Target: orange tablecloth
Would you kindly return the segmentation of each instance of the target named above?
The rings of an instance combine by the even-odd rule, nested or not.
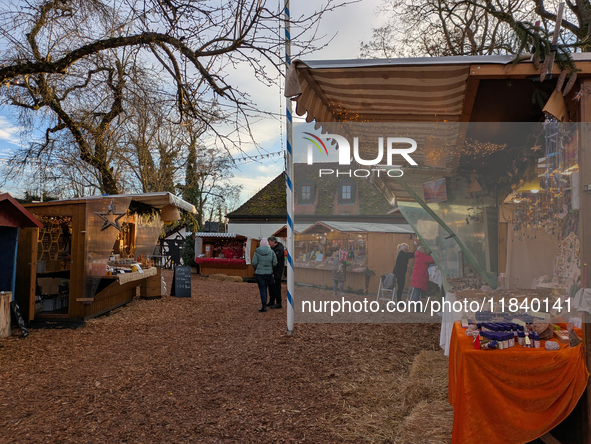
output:
[[[457,322],[452,331],[449,360],[449,400],[454,410],[454,418],[452,444],[462,444],[473,442],[492,444],[520,444],[529,442],[548,432],[568,416],[583,393],[589,376],[585,363],[583,345],[572,348],[567,344],[561,344],[561,349],[556,351],[546,351],[543,340],[539,350],[517,346],[504,350],[474,350],[471,337],[465,336],[465,329]]]

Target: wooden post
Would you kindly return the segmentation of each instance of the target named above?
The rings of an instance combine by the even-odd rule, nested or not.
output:
[[[591,192],[584,191],[584,186],[591,183],[591,94],[587,91],[591,91],[591,79],[582,79],[581,84],[582,96],[580,102],[580,135],[579,146],[580,202],[579,219],[580,227],[579,231],[581,251],[581,281],[582,283],[585,270],[584,264],[591,264]],[[584,443],[591,443],[591,385],[588,381],[584,405]],[[587,368],[591,368],[591,318],[586,315],[583,325],[584,344]]]
[[[5,338],[11,336],[11,314],[10,303],[12,299],[12,292],[6,292],[2,291],[0,294],[0,338]]]

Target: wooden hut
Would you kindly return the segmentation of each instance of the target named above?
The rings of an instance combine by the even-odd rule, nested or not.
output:
[[[298,284],[307,284],[325,287],[332,287],[332,265],[339,251],[346,252],[348,264],[346,275],[346,286],[355,291],[366,291],[365,277],[369,270],[374,271],[376,277],[369,279],[368,291],[372,293],[377,292],[380,276],[392,272],[395,263],[397,251],[396,246],[401,243],[412,244],[415,237],[414,233],[409,225],[401,224],[330,221],[319,221],[295,236],[294,248],[295,280]],[[406,283],[410,282],[407,276]]]
[[[7,193],[0,194],[0,245],[2,245],[2,255],[0,255],[0,337],[5,337],[10,335],[10,311],[9,304],[14,297],[16,282],[18,249],[19,229],[32,228],[40,228],[42,225],[33,215]]]
[[[201,232],[196,233],[195,250],[195,261],[200,267],[200,274],[206,276],[214,274],[222,274],[247,278],[252,278],[254,275],[254,269],[251,264],[255,249],[259,246],[259,239],[248,237],[240,234],[232,233],[218,233]]]
[[[19,239],[19,278],[16,290],[16,296],[25,318],[30,321],[34,319],[86,319],[99,315],[131,301],[138,286],[145,287],[142,296],[153,297],[160,294],[160,269],[152,266],[149,257],[153,252],[164,222],[170,222],[179,216],[178,209],[194,212],[194,207],[171,193],[164,192],[133,195],[97,196],[56,201],[27,204],[26,208],[40,220],[41,227],[22,230]]]

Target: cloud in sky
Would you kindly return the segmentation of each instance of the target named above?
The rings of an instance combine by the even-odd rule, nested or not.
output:
[[[335,36],[327,46],[316,52],[305,56],[306,60],[333,59],[355,59],[359,57],[360,42],[371,40],[372,29],[385,24],[385,18],[374,13],[383,0],[362,0],[364,1],[345,6],[325,15],[320,25],[319,35],[325,35],[330,38]],[[265,118],[253,124],[252,129],[256,141],[267,150],[274,146],[278,152],[281,148],[281,138],[285,139],[285,99],[277,86],[267,87],[252,77],[244,76],[243,72],[230,73],[230,79],[249,93],[260,109],[275,113],[282,117],[283,123],[276,119]],[[266,160],[256,166],[256,173],[250,168],[244,168],[236,172],[236,179],[245,185],[241,199],[246,200],[283,171],[283,162]],[[311,2],[295,2],[290,5],[291,15],[295,17],[312,13],[318,9],[318,4]],[[250,155],[258,154],[257,148],[247,143],[241,148]],[[294,122],[304,120],[297,117],[294,108]],[[308,126],[306,131],[314,131],[312,126]],[[298,135],[294,132],[294,138]]]
[[[0,115],[0,151],[2,151],[6,148],[3,145],[7,143],[16,146],[20,145],[19,135],[20,131],[20,127],[13,123],[9,121],[9,119],[2,115]]]

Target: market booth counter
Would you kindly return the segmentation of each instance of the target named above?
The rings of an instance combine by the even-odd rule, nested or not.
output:
[[[347,262],[346,273],[345,289],[350,288],[354,291],[365,291],[367,287],[366,282],[367,270],[373,271],[377,277],[369,279],[368,292],[377,292],[380,275],[392,272],[396,258],[396,248],[398,244],[405,243],[411,245],[415,236],[409,225],[400,224],[354,222],[319,221],[295,236],[294,249],[295,279],[297,283],[325,287],[333,287],[332,269],[340,250],[342,258]],[[406,282],[411,282],[407,277]]]
[[[237,276],[245,278],[250,278],[254,276],[254,267],[251,265],[255,250],[259,245],[260,240],[234,233],[203,233],[196,233],[195,248],[195,261],[200,267],[200,274],[206,276],[214,274],[224,274],[232,276]]]
[[[160,270],[147,258],[152,254],[162,228],[163,219],[168,222],[179,216],[178,208],[193,212],[195,207],[169,193],[164,192],[135,195],[100,196],[29,204],[25,207],[40,220],[43,228],[22,230],[19,240],[22,247],[19,253],[19,284],[16,295],[23,312],[28,321],[41,318],[52,319],[86,319],[99,315],[131,301],[135,295],[137,287],[141,286],[142,296],[155,296],[160,290]]]

